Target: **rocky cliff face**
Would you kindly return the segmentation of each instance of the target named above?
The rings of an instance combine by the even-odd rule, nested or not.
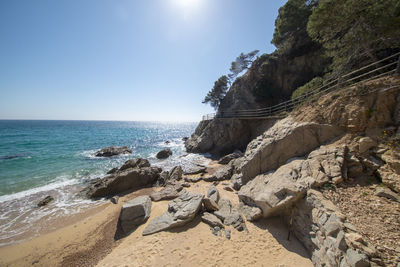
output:
[[[392,234],[393,230],[381,231],[381,226],[374,221],[375,216],[364,215],[366,211],[372,209],[370,200],[363,200],[367,190],[376,195],[373,203],[382,203],[380,198],[388,199],[384,207],[385,213],[380,215],[379,208],[375,212],[377,216],[385,216],[386,220],[393,220],[400,215],[398,210],[400,175],[400,126],[399,122],[400,100],[400,79],[390,77],[363,83],[357,86],[336,91],[317,99],[313,99],[297,108],[287,118],[262,125],[266,131],[250,141],[253,135],[249,121],[237,122],[233,120],[216,120],[204,122],[188,143],[194,141],[192,148],[201,148],[217,152],[232,150],[237,143],[241,148],[249,140],[243,157],[231,160],[227,176],[231,175],[231,181],[243,205],[260,209],[263,217],[279,215],[285,218],[292,231],[309,251],[315,266],[395,266],[397,258],[393,252],[397,249],[392,246],[400,240],[400,235]],[[351,205],[344,204],[349,191],[360,194]],[[363,213],[358,213],[358,207],[365,207]],[[351,191],[348,187],[358,188]]]
[[[219,111],[231,111],[247,109],[253,109],[265,107],[278,103],[289,98],[293,90],[302,85],[314,77],[322,73],[326,59],[322,58],[319,51],[312,51],[302,55],[294,57],[279,56],[275,54],[267,55],[263,55],[254,61],[250,69],[242,76],[235,81],[220,104]],[[232,152],[236,149],[244,149],[249,142],[264,131],[271,127],[274,121],[266,121],[226,120],[213,119],[215,120],[200,123],[195,132],[186,144],[187,151],[198,153],[227,154]]]

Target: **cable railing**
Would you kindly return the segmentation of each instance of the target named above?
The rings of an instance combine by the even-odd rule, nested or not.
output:
[[[203,116],[203,120],[210,120],[216,118],[246,118],[250,119],[255,118],[282,118],[284,117],[297,106],[303,103],[309,99],[319,97],[329,92],[342,88],[356,85],[360,83],[383,77],[395,73],[398,60],[395,59],[399,57],[400,51],[390,56],[352,71],[337,78],[332,80],[328,80],[321,86],[305,93],[297,97],[280,103],[276,105],[264,108],[228,111],[221,110],[217,113],[208,114]]]

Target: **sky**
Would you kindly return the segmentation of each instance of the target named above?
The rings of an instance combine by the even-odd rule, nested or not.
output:
[[[287,1],[279,0],[270,1],[262,0],[83,0],[1,0],[0,5],[0,119],[98,120],[157,121],[199,121],[202,115],[214,112],[211,107],[201,102],[219,76],[229,73],[230,63],[242,52],[246,53],[256,49],[264,53],[271,53],[276,48],[270,43],[274,29],[274,23],[279,8]]]

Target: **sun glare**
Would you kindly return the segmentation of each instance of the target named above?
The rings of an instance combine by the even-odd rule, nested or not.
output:
[[[173,0],[176,5],[182,8],[187,9],[194,9],[198,7],[201,1],[202,0]]]

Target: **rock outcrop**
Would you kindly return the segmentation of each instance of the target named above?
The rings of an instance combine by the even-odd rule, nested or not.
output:
[[[309,123],[297,123],[290,117],[280,121],[267,131],[249,144],[243,157],[234,161],[234,169],[232,179],[233,188],[238,189],[259,174],[276,169],[290,159],[294,157],[303,156],[323,144],[343,134],[340,128],[325,124]]]
[[[204,195],[197,194],[189,192],[185,192],[175,199],[168,204],[168,211],[163,214],[162,215],[151,220],[144,230],[142,235],[148,235],[162,231],[177,227],[182,226],[193,220],[196,215],[200,209]]]
[[[304,197],[308,189],[318,187],[326,183],[331,183],[336,184],[344,180],[342,176],[346,149],[345,147],[339,148],[322,146],[321,148],[310,153],[307,159],[295,159],[288,163],[278,168],[275,172],[259,175],[242,187],[238,194],[240,200],[247,204],[261,208],[263,216],[267,217],[283,211],[301,198]]]
[[[119,219],[121,227],[125,234],[127,234],[133,230],[137,226],[145,222],[150,216],[151,208],[152,204],[151,199],[147,196],[140,196],[124,204],[122,207]]]
[[[99,198],[103,197],[110,196],[128,191],[133,191],[143,187],[152,185],[158,178],[161,171],[161,169],[154,167],[145,167],[141,168],[134,168],[128,169],[97,180],[90,184],[84,191],[89,198]]]
[[[370,266],[370,262],[369,258],[373,258],[377,255],[375,249],[365,242],[359,234],[354,226],[346,222],[346,218],[331,201],[325,199],[320,192],[311,189],[307,193],[306,197],[295,205],[293,209],[294,213],[293,218],[293,231],[296,236],[304,245],[311,254],[312,261],[315,266]]]
[[[122,154],[130,154],[133,152],[127,146],[119,147],[111,146],[102,149],[96,152],[95,155],[97,157],[109,157]]]

